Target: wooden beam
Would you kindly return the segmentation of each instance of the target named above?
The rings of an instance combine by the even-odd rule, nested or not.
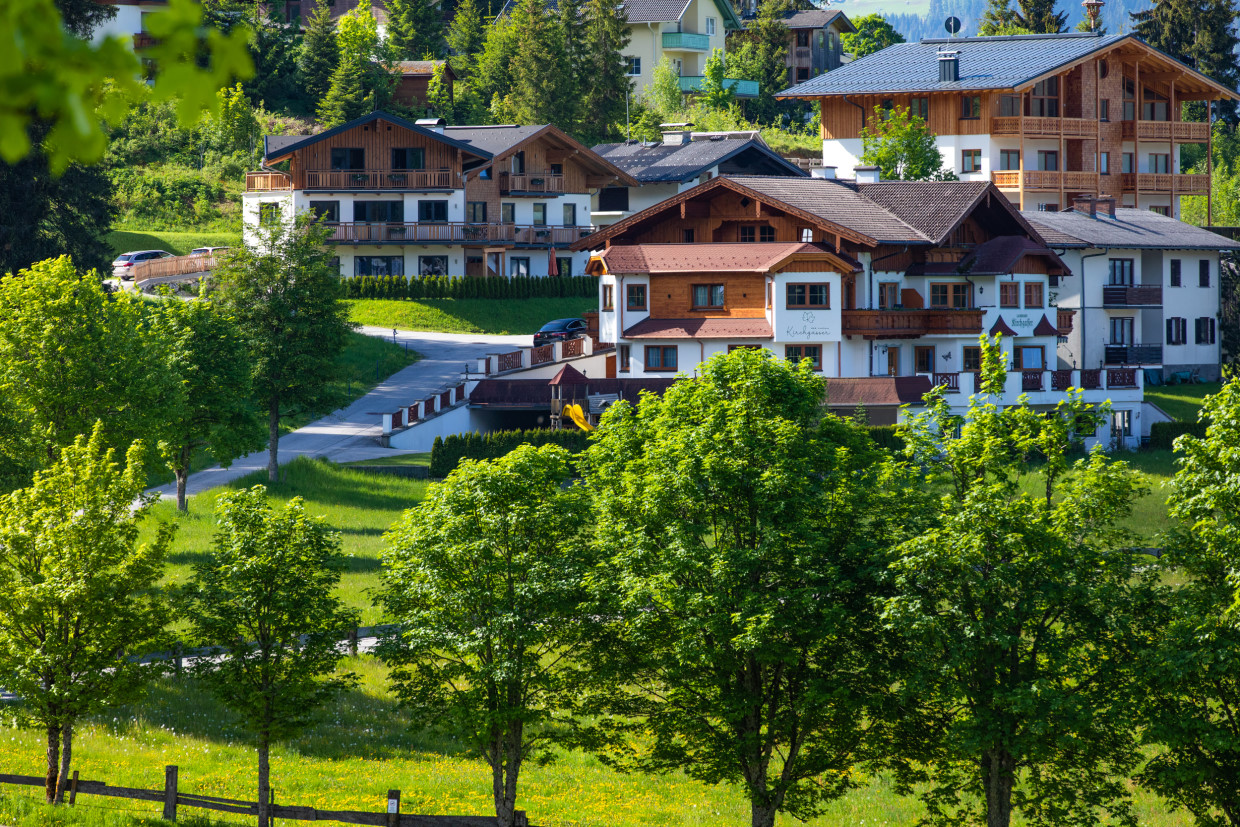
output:
[[[1207,122],[1208,126],[1207,147],[1207,226],[1212,226],[1212,126],[1213,118],[1212,99],[1207,99]]]
[[[1133,166],[1134,182],[1134,208],[1140,209],[1140,171],[1140,135],[1139,124],[1141,120],[1143,99],[1140,60],[1134,63],[1135,82],[1134,80],[1135,94],[1134,129],[1134,162]]]

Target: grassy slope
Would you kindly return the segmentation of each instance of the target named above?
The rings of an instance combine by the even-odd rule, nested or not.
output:
[[[329,401],[325,409],[300,412],[282,422],[283,432],[295,430],[336,409],[358,399],[382,381],[401,369],[417,361],[418,354],[399,345],[383,339],[358,333],[350,333],[348,343],[338,359],[338,378],[328,384]]]
[[[551,319],[576,316],[598,306],[596,297],[578,298],[549,298],[506,301],[485,299],[407,301],[374,299],[349,300],[351,320],[360,324],[399,329],[456,333],[531,334]]]
[[[194,248],[204,246],[238,246],[241,242],[240,233],[155,231],[143,232],[124,230],[115,230],[106,234],[106,240],[115,254],[136,250],[161,249],[177,255],[186,255]]]
[[[1173,418],[1180,421],[1195,422],[1203,397],[1219,392],[1222,383],[1216,383],[1155,387],[1147,387],[1144,394],[1145,400],[1156,405]]]

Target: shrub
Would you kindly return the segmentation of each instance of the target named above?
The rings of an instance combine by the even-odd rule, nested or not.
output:
[[[881,425],[879,426],[866,426],[866,430],[873,441],[878,446],[895,452],[902,451],[905,446],[904,440],[897,432],[897,425]]]
[[[1172,421],[1154,423],[1150,430],[1149,448],[1156,450],[1172,450],[1177,437],[1187,434],[1199,438],[1205,438],[1205,434],[1208,423],[1202,422],[1186,422]]]
[[[445,438],[437,437],[432,448],[429,475],[434,478],[444,478],[464,459],[480,460],[497,458],[505,455],[521,444],[530,444],[538,447],[548,444],[556,444],[576,454],[584,450],[588,442],[588,433],[578,430],[561,430],[538,429],[534,430],[497,431],[481,434],[474,432],[449,436]]]

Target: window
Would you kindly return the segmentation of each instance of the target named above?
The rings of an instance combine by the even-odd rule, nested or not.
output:
[[[1108,284],[1111,286],[1131,286],[1134,282],[1134,259],[1110,259],[1108,263],[1109,271]]]
[[[629,203],[629,192],[627,187],[606,187],[599,192],[599,210],[604,212],[615,211],[627,211]]]
[[[340,201],[309,201],[309,208],[318,221],[328,223],[339,223],[339,217]]]
[[[361,170],[365,168],[364,157],[364,150],[360,148],[332,148],[330,154],[331,170]]]
[[[1038,153],[1038,170],[1043,171],[1057,171],[1059,168],[1059,155],[1058,151],[1050,150],[1040,150]]]
[[[448,202],[443,200],[438,200],[434,201],[418,201],[418,221],[424,223],[446,223],[448,219]]]
[[[1133,345],[1135,340],[1134,331],[1134,317],[1114,317],[1109,320],[1110,345],[1124,346]]]
[[[280,203],[274,202],[261,202],[258,207],[260,225],[269,225],[280,221],[282,212]]]
[[[1109,121],[1109,99],[1101,99],[1099,102],[1099,116],[1101,121]]]
[[[910,101],[909,112],[910,116],[918,117],[924,121],[928,121],[929,109],[929,97],[913,97]]]
[[[689,244],[694,243],[694,229],[691,228],[687,229],[682,229],[682,242]]]
[[[391,168],[395,170],[420,170],[425,168],[425,152],[423,148],[392,148],[391,153],[392,159]]]
[[[741,226],[739,229],[739,242],[750,243],[756,241],[756,228],[752,226]]]
[[[602,311],[614,311],[614,286],[610,284],[604,284],[601,288],[602,291],[601,306]]]
[[[403,201],[359,201],[354,201],[354,221],[360,223],[400,223],[404,221]],[[442,202],[446,206],[446,202]]]
[[[965,309],[970,306],[970,285],[966,283],[938,283],[931,285],[931,307],[936,308]]]
[[[1109,152],[1101,152],[1099,155],[1099,172],[1105,175],[1109,175]]]
[[[1129,78],[1124,78],[1122,86],[1122,120],[1129,121],[1135,120],[1135,84],[1133,80]]]
[[[962,151],[962,162],[961,169],[962,173],[981,172],[981,153],[980,149],[966,149]]]
[[[759,239],[761,242],[768,243],[775,241],[775,231],[774,227],[768,226],[759,227]]]
[[[1149,167],[1149,172],[1159,174],[1168,174],[1170,171],[1170,155],[1165,153],[1150,153],[1148,157]]]
[[[980,347],[972,346],[967,346],[963,348],[962,363],[962,370],[966,372],[975,372],[980,371],[981,361],[981,351]]]
[[[1182,286],[1182,263],[1180,259],[1170,259],[1170,287],[1178,287]]]
[[[1122,158],[1121,169],[1123,173],[1130,174],[1134,172],[1134,153],[1122,153]]]
[[[1029,114],[1034,117],[1059,117],[1059,81],[1058,77],[1052,77],[1035,84],[1029,99]]]
[[[961,119],[979,119],[981,107],[981,96],[962,96]]]
[[[914,350],[915,373],[933,373],[935,361],[935,348],[932,346],[916,346]]]
[[[881,116],[884,121],[889,120],[892,115],[895,108],[895,104],[893,98],[881,99],[880,110],[881,108]]]
[[[626,306],[628,310],[643,311],[647,309],[647,289],[646,285],[629,285],[626,289],[627,297]]]
[[[796,82],[800,83],[810,80],[809,67],[796,67]]]
[[[535,203],[532,205],[533,209],[533,226],[546,226],[547,222],[546,211],[546,203]]]
[[[573,274],[572,270],[573,260],[571,257],[556,257],[557,271],[559,276],[572,276]]]
[[[1000,307],[1007,308],[1014,308],[1019,307],[1019,288],[1020,286],[1018,282],[1000,282],[999,286],[1000,292]]]
[[[822,367],[821,361],[822,349],[821,345],[787,345],[785,348],[785,359],[790,362],[797,363],[804,359],[809,359],[815,371],[821,371]]]
[[[422,276],[437,275],[435,276],[447,275],[448,269],[448,257],[445,255],[435,255],[431,256],[418,256],[418,274]]]
[[[810,31],[802,29],[795,32],[796,40],[796,47],[808,48],[810,45]]]
[[[530,259],[527,257],[509,257],[509,277],[519,276],[526,277],[530,276]]]
[[[1043,346],[1020,346],[1013,348],[1013,368],[1020,370],[1041,370],[1045,369],[1044,354]]]
[[[1039,282],[1026,282],[1024,285],[1024,308],[1043,308],[1043,285]]]
[[[560,163],[553,163],[549,165],[548,174],[556,176],[563,176],[563,165]]]
[[[1147,88],[1143,90],[1142,111],[1142,119],[1149,121],[1168,121],[1168,102],[1165,96]]]
[[[1170,217],[1170,206],[1162,206],[1154,205],[1149,207],[1149,210],[1154,213],[1160,215]]]
[[[821,283],[819,284],[787,284],[786,289],[786,303],[788,308],[830,308],[829,284]]]
[[[1098,66],[1098,77],[1101,79],[1105,79],[1109,73],[1109,62],[1105,59],[1099,61]]]
[[[1211,283],[1211,277],[1210,260],[1204,259],[1199,261],[1199,287],[1210,287]]]
[[[1187,319],[1180,317],[1171,317],[1166,320],[1166,343],[1169,345],[1184,345],[1187,341]]]
[[[1006,171],[1014,171],[1020,169],[1020,150],[1004,149],[1000,151],[1000,169]]]
[[[510,170],[513,175],[522,175],[526,172],[525,157],[525,151],[518,151],[510,158]]]
[[[573,203],[565,203],[563,206],[563,226],[568,227],[573,227],[577,225],[577,205]]]
[[[706,34],[713,37],[716,33],[716,18],[712,17],[706,17],[705,24]]]
[[[510,202],[508,203],[501,203],[501,222],[504,224],[515,224],[515,204]]]
[[[813,242],[813,229],[808,227],[801,227],[798,232],[798,236],[801,242],[805,243],[809,243]]]
[[[404,260],[402,256],[354,256],[354,276],[377,275],[404,275]]]
[[[619,345],[618,350],[619,371],[626,372],[630,370],[631,358],[631,349],[629,345]]]
[[[1216,321],[1213,317],[1201,317],[1195,320],[1195,344],[1215,344]]]
[[[625,74],[629,76],[639,76],[641,73],[641,58],[637,56],[624,56],[623,61],[625,69]]]
[[[1022,115],[1021,97],[1017,95],[1004,95],[1000,97],[1000,111],[999,113],[1001,117],[1014,117]]]
[[[484,200],[483,202],[471,202],[467,203],[467,220],[471,223],[479,224],[487,222],[487,204]]]
[[[1111,412],[1111,435],[1113,439],[1120,439],[1127,438],[1132,436],[1132,426],[1131,411],[1125,410],[1116,410]]]
[[[1045,212],[1059,212],[1059,206],[1057,203],[1049,202],[1038,204],[1038,210]]]
[[[892,309],[901,306],[899,282],[879,282],[878,287],[879,309]]]
[[[677,369],[677,346],[646,346],[644,350],[646,369],[652,371],[673,371]]]
[[[692,304],[694,308],[724,308],[724,284],[712,284],[710,285],[692,285]]]

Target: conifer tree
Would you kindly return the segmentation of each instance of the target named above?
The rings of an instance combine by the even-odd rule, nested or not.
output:
[[[1017,17],[1017,25],[1033,33],[1059,33],[1065,31],[1067,16],[1066,12],[1055,13],[1055,0],[1017,0],[1021,10]]]
[[[748,110],[752,117],[760,123],[770,123],[776,120],[782,107],[773,95],[790,85],[786,61],[789,30],[784,21],[785,14],[793,10],[791,0],[767,0],[760,8],[757,18],[751,22],[745,32],[729,38],[729,53],[727,57],[728,77],[752,80],[759,83],[759,94],[757,99],[749,103]],[[734,44],[737,39],[744,42]]]
[[[572,90],[562,32],[557,20],[548,9],[544,0],[520,0],[512,15],[512,26],[520,48],[516,50],[512,62],[512,84],[509,104],[512,113],[520,123],[529,124],[551,123],[561,121]]]
[[[364,0],[359,0],[358,7],[342,16],[337,27],[337,39],[339,50],[338,64],[332,76],[330,87],[318,107],[318,118],[327,126],[335,126],[361,116],[385,102],[387,96],[377,94],[387,91],[391,79],[380,61],[380,47],[376,20]]]
[[[989,0],[985,12],[979,20],[977,35],[984,36],[992,36],[1031,33],[1024,29],[1019,21],[1019,12],[1012,8],[1010,0]]]
[[[428,117],[439,117],[451,122],[455,122],[453,101],[446,77],[447,63],[435,67],[427,87],[426,108]]]
[[[1231,88],[1235,88],[1240,81],[1240,71],[1235,54],[1238,43],[1235,27],[1237,16],[1236,0],[1154,0],[1152,8],[1130,14],[1136,36],[1205,75]],[[1236,122],[1234,102],[1219,102],[1217,111],[1219,117],[1232,123]],[[1204,121],[1204,108],[1197,116]]]
[[[582,96],[582,109],[584,116],[581,126],[582,131],[590,137],[602,139],[611,136],[615,124],[621,122],[632,83],[624,68],[623,53],[630,41],[627,14],[621,0],[587,0],[584,9],[585,42],[589,45],[584,75],[589,81]]]
[[[449,61],[458,78],[465,78],[472,74],[485,41],[486,30],[476,0],[461,0],[446,33],[446,39],[450,54]]]
[[[496,20],[485,28],[483,46],[473,66],[476,89],[481,100],[494,109],[496,97],[502,98],[510,92],[513,83],[512,62],[520,44],[512,18],[507,16]]]
[[[582,23],[583,10],[581,0],[559,0],[558,15],[564,50],[567,83],[564,91],[566,106],[558,125],[570,131],[575,131],[582,111],[582,93],[591,82],[587,73],[590,48]]]
[[[388,0],[388,40],[398,59],[415,60],[432,59],[442,57],[444,53],[444,35],[442,14],[437,0]]]
[[[317,112],[317,117],[325,127],[330,128],[347,122],[365,114],[373,104],[373,98],[367,95],[365,86],[366,70],[354,57],[342,60],[333,74],[328,92],[321,100]]]

